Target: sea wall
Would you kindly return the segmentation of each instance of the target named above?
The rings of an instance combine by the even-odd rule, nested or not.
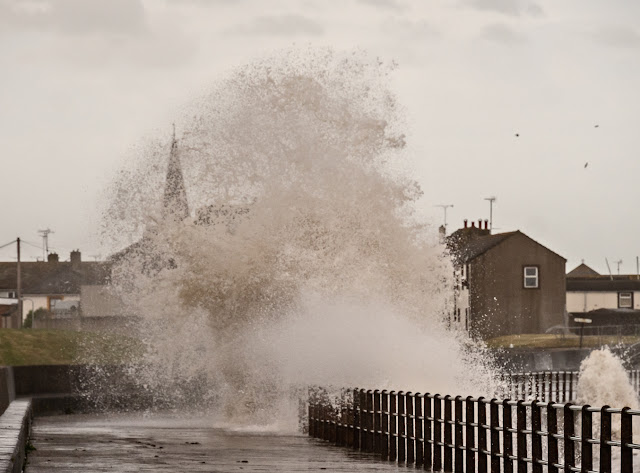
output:
[[[495,350],[493,354],[499,366],[504,367],[505,371],[512,372],[551,371],[576,371],[580,369],[580,364],[591,352],[594,348],[550,349],[514,348],[512,349],[505,349]]]
[[[13,367],[0,367],[0,415],[2,415],[9,405],[16,397],[14,381]]]

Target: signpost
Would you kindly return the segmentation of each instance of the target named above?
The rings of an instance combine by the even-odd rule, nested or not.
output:
[[[584,318],[574,318],[574,322],[579,323],[581,324],[580,331],[580,339],[579,348],[582,348],[583,342],[583,332],[585,324],[590,324],[592,323],[592,319]]]

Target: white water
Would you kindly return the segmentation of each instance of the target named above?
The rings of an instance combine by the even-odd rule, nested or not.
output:
[[[624,367],[622,361],[607,348],[592,351],[590,355],[581,362],[580,373],[577,388],[577,404],[588,404],[595,407],[600,407],[606,405],[613,407],[630,407],[636,410],[639,405],[638,396],[630,382],[627,372]]]
[[[227,417],[250,424],[271,422],[291,410],[292,391],[307,384],[400,389],[434,393],[492,395],[495,385],[484,354],[461,335],[444,327],[443,319],[452,301],[451,265],[430,226],[416,217],[422,192],[411,177],[410,146],[406,146],[402,113],[388,84],[393,69],[361,53],[340,54],[324,50],[289,51],[244,67],[213,86],[211,94],[186,107],[179,147],[191,212],[211,206],[219,211],[212,225],[194,225],[191,217],[182,221],[162,220],[160,206],[169,147],[165,140],[147,145],[114,182],[104,220],[105,234],[114,245],[127,243],[123,236],[146,233],[147,246],[122,261],[115,270],[114,283],[134,312],[143,318],[142,334],[148,349],[139,379],[159,396],[185,396],[179,388],[198,378],[206,388],[199,396],[203,403],[217,404]],[[149,271],[148,262],[163,262]]]

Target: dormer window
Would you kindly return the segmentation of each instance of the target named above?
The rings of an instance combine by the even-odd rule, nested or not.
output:
[[[529,289],[539,288],[539,268],[536,266],[524,266],[524,288]]]

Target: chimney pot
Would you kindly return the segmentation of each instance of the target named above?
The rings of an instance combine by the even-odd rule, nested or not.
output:
[[[485,219],[484,224],[484,229],[487,230],[488,230],[488,220]]]
[[[468,220],[466,219],[464,219],[464,228],[468,228]]]
[[[472,221],[471,224],[471,228],[475,228],[475,221]]]
[[[478,228],[481,229],[482,229],[482,219],[479,219],[478,222]]]

